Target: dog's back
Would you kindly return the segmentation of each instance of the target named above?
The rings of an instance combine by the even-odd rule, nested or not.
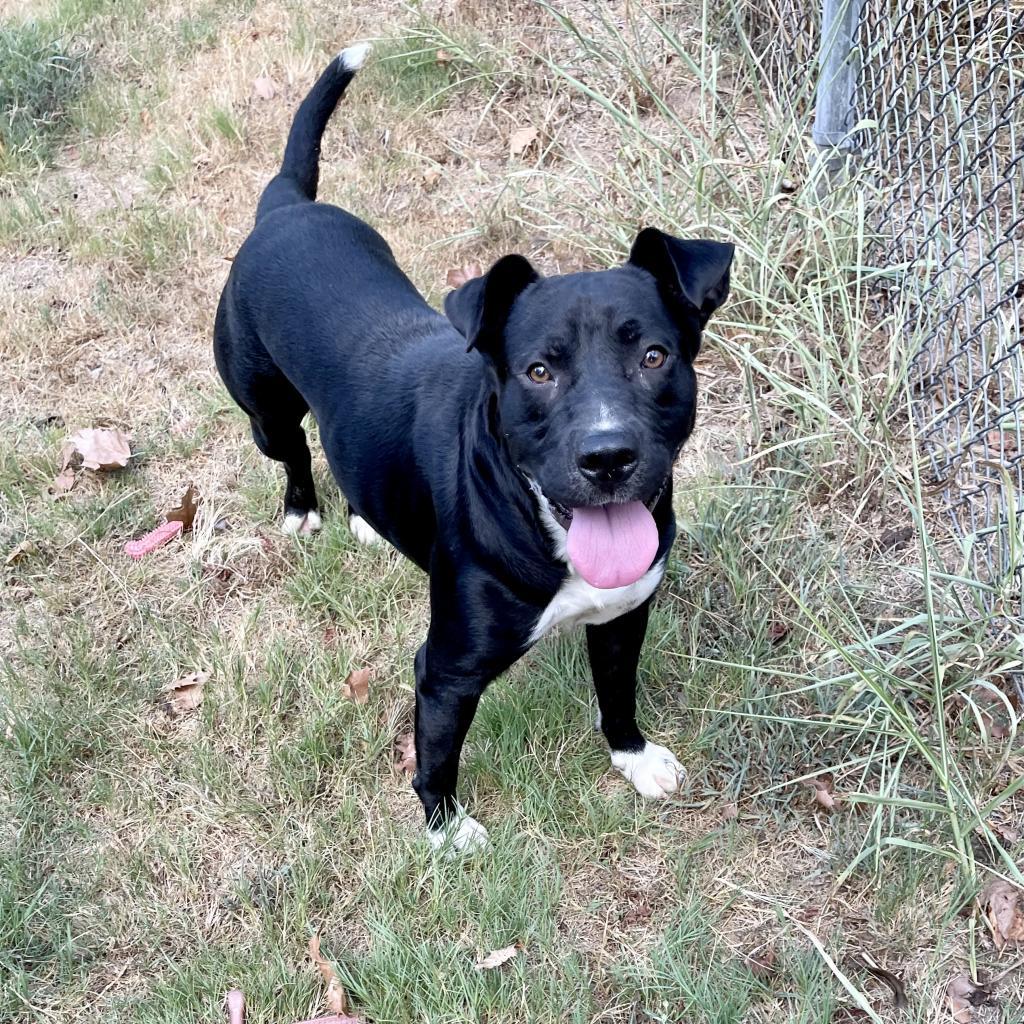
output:
[[[289,135],[281,168],[265,189],[257,207],[255,227],[237,253],[218,308],[214,337],[215,362],[230,393],[250,418],[254,440],[264,454],[284,464],[286,471],[285,530],[309,533],[320,525],[302,417],[312,409],[332,471],[357,514],[379,523],[382,510],[404,504],[412,514],[386,538],[421,566],[429,562],[435,516],[427,487],[418,487],[405,467],[413,463],[418,431],[432,437],[453,431],[446,418],[473,401],[460,391],[479,382],[483,366],[448,320],[430,307],[396,262],[387,242],[368,224],[336,206],[316,202],[322,133],[367,51],[365,45],[348,48],[330,63],[299,107]],[[418,404],[412,392],[435,390],[427,401]]]

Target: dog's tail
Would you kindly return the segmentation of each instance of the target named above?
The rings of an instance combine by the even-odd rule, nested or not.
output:
[[[292,124],[280,170],[265,189],[258,205],[256,216],[257,222],[275,208],[299,202],[315,200],[317,194],[321,140],[328,121],[356,72],[362,65],[370,48],[369,44],[361,43],[344,49],[332,60],[300,105]]]

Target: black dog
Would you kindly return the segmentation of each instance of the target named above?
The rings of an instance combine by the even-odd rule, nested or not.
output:
[[[215,350],[218,369],[234,399],[249,414],[256,446],[286,467],[285,530],[309,533],[320,525],[302,417],[313,410],[331,469],[350,505],[351,528],[364,543],[383,537],[430,575],[431,620],[427,639],[415,657],[417,773],[413,784],[424,806],[431,841],[460,849],[486,844],[486,831],[456,803],[460,750],[484,688],[554,626],[584,623],[602,725],[614,766],[646,797],[662,797],[676,789],[684,771],[669,750],[647,742],[635,723],[636,671],[652,596],[660,583],[675,532],[671,498],[672,464],[695,423],[696,381],[692,366],[707,319],[726,297],[733,246],[711,241],[680,241],[649,227],[638,234],[627,263],[611,270],[544,278],[520,255],[510,255],[445,298],[446,319],[427,305],[375,230],[339,208],[315,202],[321,134],[368,47],[346,49],[328,66],[298,110],[280,171],[260,198],[254,230],[237,254],[216,315]]]

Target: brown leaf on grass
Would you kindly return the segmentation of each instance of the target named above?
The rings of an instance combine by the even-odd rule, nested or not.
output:
[[[1004,431],[997,428],[988,431],[985,436],[985,444],[989,451],[995,454],[1000,454],[1006,457],[1013,458],[1019,454],[1019,447],[1016,435],[1010,431]]]
[[[479,262],[473,262],[457,268],[452,268],[448,270],[446,277],[446,281],[449,287],[454,289],[460,287],[468,281],[483,275],[483,269]]]
[[[24,558],[36,553],[38,549],[36,543],[30,540],[24,540],[11,549],[5,559],[4,564],[8,566],[12,565]]]
[[[369,683],[371,676],[371,668],[361,668],[351,671],[342,684],[341,691],[343,696],[357,704],[362,705],[367,703],[369,698]]]
[[[253,80],[253,94],[258,98],[262,100],[271,100],[277,95],[278,91],[277,83],[268,75],[262,75]]]
[[[834,792],[831,776],[826,775],[813,779],[803,780],[803,784],[812,788],[814,802],[828,812],[833,813],[840,809],[841,802],[839,798]]]
[[[979,898],[987,924],[996,947],[1000,951],[1006,948],[1021,948],[1024,944],[1024,890],[1003,879],[995,879],[986,886]]]
[[[514,131],[511,135],[509,141],[509,151],[511,156],[515,157],[523,155],[533,144],[539,138],[539,132],[534,126],[527,126]]]
[[[131,453],[128,435],[115,428],[85,428],[72,435],[69,441],[82,457],[83,468],[95,470],[111,470],[125,467],[131,457]]]
[[[976,984],[966,973],[952,979],[948,984],[946,990],[946,1003],[954,1021],[958,1024],[970,1024],[974,1019],[974,1008],[984,1004],[988,1001],[989,991],[986,986]]]
[[[1006,725],[998,721],[987,711],[982,711],[981,716],[985,729],[989,737],[994,740],[999,740],[1008,738],[1011,734],[1011,729]]]
[[[499,967],[514,958],[522,947],[521,943],[514,944],[491,952],[481,959],[476,962],[475,967],[477,971],[490,970]]]
[[[775,948],[770,944],[763,944],[756,948],[743,953],[743,962],[753,976],[759,980],[764,980],[777,973],[777,954]]]
[[[897,551],[905,549],[914,536],[914,529],[911,525],[898,528],[888,528],[875,540],[874,544],[877,551],[882,552]]]
[[[194,710],[200,706],[204,699],[203,688],[209,677],[209,672],[193,672],[168,685],[165,689],[169,708],[178,715]]]
[[[75,445],[70,442],[66,442],[62,449],[61,456],[61,465],[58,473],[48,488],[48,495],[55,500],[66,495],[74,487],[76,480],[76,475],[71,463],[76,451]]]
[[[865,970],[874,977],[881,981],[893,992],[894,1004],[897,1009],[904,1009],[909,1007],[909,1002],[903,981],[896,975],[874,963],[867,955],[861,953],[860,960]]]
[[[179,504],[165,514],[165,520],[169,522],[180,522],[182,526],[182,532],[187,532],[192,529],[200,499],[199,494],[194,485],[190,483]]]
[[[989,821],[989,826],[998,839],[1008,848],[1012,848],[1021,841],[1022,835],[1021,829],[1002,822]]]
[[[399,773],[410,775],[414,774],[416,769],[416,755],[415,740],[413,732],[406,732],[397,737],[394,744],[394,765]]]
[[[326,986],[325,1002],[328,1009],[337,1015],[345,1015],[347,1008],[347,1001],[345,992],[336,976],[333,966],[323,958],[320,952],[320,943],[319,936],[315,935],[310,938],[308,947],[310,956],[317,968]]]
[[[229,1024],[244,1024],[245,1014],[245,1003],[243,993],[237,989],[233,989],[228,992],[226,999],[226,1005],[228,1016]]]
[[[1000,740],[1008,738],[1013,732],[1007,721],[1007,706],[1003,701],[1000,696],[987,686],[976,685],[971,687],[971,693],[978,710],[978,718],[985,734],[992,740]]]

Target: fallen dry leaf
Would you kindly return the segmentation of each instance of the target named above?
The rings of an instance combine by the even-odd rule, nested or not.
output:
[[[1022,835],[1021,829],[1003,822],[990,821],[989,826],[998,839],[1008,847],[1006,848],[1012,848],[1021,841]]]
[[[95,470],[111,470],[125,467],[131,456],[129,436],[116,428],[85,428],[75,433],[69,440],[82,457],[83,468]]]
[[[815,779],[803,780],[804,784],[812,788],[814,801],[831,814],[840,808],[840,800],[833,790],[833,785],[831,777],[823,776]]]
[[[69,466],[65,466],[57,475],[52,482],[48,491],[49,495],[55,499],[64,496],[72,490],[76,481],[76,476],[74,470]]]
[[[509,149],[511,156],[515,157],[524,154],[539,137],[539,132],[534,126],[527,126],[516,130],[511,135],[509,141]]]
[[[996,740],[1005,739],[1012,735],[1012,730],[1007,720],[1007,708],[1002,699],[987,686],[973,685],[971,690],[983,731],[989,739]]]
[[[769,945],[744,954],[744,963],[754,977],[760,980],[764,980],[774,975],[777,970],[777,955],[775,949]]]
[[[394,764],[398,772],[410,775],[414,774],[416,769],[416,755],[415,740],[413,732],[407,732],[396,738],[394,746]]]
[[[483,275],[483,269],[479,263],[475,262],[456,268],[449,269],[446,276],[446,281],[449,287],[454,289],[460,287],[470,280]]]
[[[491,952],[477,962],[475,966],[478,971],[489,970],[497,968],[515,957],[521,948],[521,943],[517,943],[510,946],[497,950]]]
[[[226,998],[226,1002],[229,1024],[244,1024],[245,1014],[245,1003],[243,994],[240,990],[234,989],[229,991]]]
[[[1003,879],[995,879],[986,886],[979,898],[986,921],[997,949],[1024,947],[1024,890]]]
[[[209,672],[193,672],[175,681],[165,688],[168,698],[168,705],[176,713],[183,714],[199,707],[203,701],[203,688],[209,677]]]
[[[981,716],[986,732],[991,739],[996,740],[1000,740],[1008,738],[1011,734],[1010,727],[998,721],[987,711],[982,711]]]
[[[182,531],[186,532],[192,529],[200,498],[199,494],[194,485],[190,483],[179,504],[165,514],[165,520],[169,522],[180,522],[182,526]]]
[[[946,1002],[953,1019],[958,1024],[970,1024],[974,1019],[974,1007],[985,1004],[988,1000],[989,992],[987,987],[976,984],[968,975],[964,974],[954,978],[948,983],[946,991]]]
[[[266,75],[262,75],[253,80],[253,93],[258,99],[267,100],[273,99],[277,94],[279,88],[271,77]]]
[[[326,986],[325,1002],[329,1010],[336,1015],[345,1015],[347,1008],[346,994],[336,976],[333,966],[323,958],[320,952],[320,943],[319,936],[315,935],[310,938],[308,946],[310,957],[314,962]]]
[[[1001,454],[1010,458],[1016,457],[1019,453],[1019,447],[1017,438],[1014,433],[997,429],[988,430],[985,436],[985,443],[988,450],[996,454]]]
[[[369,683],[371,675],[371,668],[362,668],[351,671],[341,686],[342,695],[357,704],[362,705],[367,703],[369,698]]]
[[[879,552],[899,551],[907,547],[915,534],[914,528],[910,526],[905,526],[900,528],[890,528],[885,530],[874,542],[875,549]]]
[[[67,494],[74,487],[76,480],[76,475],[71,463],[76,451],[75,445],[70,442],[66,442],[62,449],[61,456],[61,463],[59,471],[48,489],[48,493],[51,498],[57,499]]]
[[[24,540],[18,544],[10,551],[5,559],[5,565],[12,565],[24,558],[36,553],[38,549],[36,544],[30,540]]]
[[[860,959],[863,966],[871,975],[881,981],[893,992],[894,1004],[897,1009],[904,1009],[910,1007],[903,981],[897,976],[888,970],[877,965],[866,954],[861,954]]]

